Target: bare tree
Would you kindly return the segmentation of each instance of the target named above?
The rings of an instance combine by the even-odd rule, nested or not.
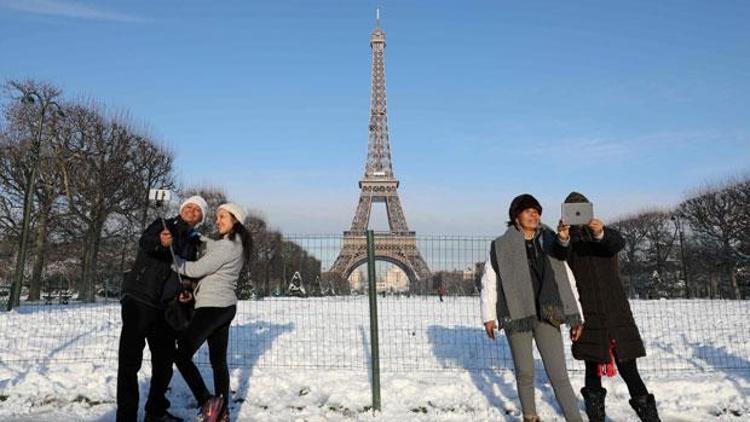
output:
[[[22,214],[23,194],[23,170],[18,164],[24,162],[22,158],[23,153],[19,151],[18,145],[10,141],[4,129],[0,134],[0,242],[0,279],[5,289],[9,287],[15,265],[14,258],[17,252],[18,244],[20,240],[20,223]],[[7,293],[4,289],[2,293]]]
[[[96,106],[78,106],[71,109],[64,153],[59,155],[69,209],[82,228],[82,265],[81,278],[78,285],[79,297],[81,301],[93,301],[97,260],[103,232],[108,219],[117,214],[124,216],[130,215],[141,209],[143,186],[140,176],[140,169],[136,168],[138,148],[142,138],[133,133],[129,125],[120,119],[107,119]]]
[[[28,171],[28,162],[25,158],[27,153],[21,144],[10,139],[8,133],[3,133],[3,137],[0,141],[0,228],[6,237],[14,240],[20,238],[20,223],[23,205],[24,187],[24,180]]]
[[[642,214],[635,214],[612,223],[612,226],[616,228],[621,234],[625,242],[625,246],[622,252],[623,261],[621,266],[626,283],[626,287],[629,291],[631,296],[633,296],[644,288],[642,281],[644,279],[646,271],[643,256],[647,231],[644,222],[644,218]]]
[[[35,189],[35,194],[37,206],[37,211],[35,217],[35,233],[33,246],[34,256],[29,291],[29,300],[39,300],[43,273],[45,267],[48,245],[51,232],[56,228],[64,212],[60,202],[63,193],[61,176],[51,157],[45,155],[41,159],[39,165],[40,170]]]
[[[741,230],[738,237],[740,242],[738,250],[739,257],[746,265],[750,265],[750,175],[736,184],[732,188],[737,198],[737,202],[741,205],[735,214],[739,221],[738,224],[746,229]]]
[[[35,81],[9,81],[5,86],[10,101],[5,106],[3,112],[3,153],[2,162],[3,174],[0,180],[3,194],[0,200],[5,229],[16,231],[30,184],[30,179],[34,179],[34,186],[31,195],[32,209],[29,233],[33,233],[33,245],[34,257],[29,292],[29,300],[39,300],[41,281],[45,261],[48,231],[54,217],[53,213],[60,210],[54,206],[61,194],[58,174],[50,159],[51,143],[57,126],[62,115],[58,101],[61,94],[59,89],[49,84]],[[45,105],[53,104],[58,108],[52,112],[45,110]]]
[[[674,297],[679,295],[683,285],[676,275],[674,258],[675,244],[677,233],[672,225],[671,212],[660,210],[645,210],[622,219],[613,223],[613,227],[617,228],[625,240],[625,247],[621,253],[623,274],[632,295],[637,292],[640,296],[645,293],[647,297]]]
[[[670,297],[681,296],[682,286],[676,276],[674,254],[674,247],[677,236],[676,230],[673,226],[670,213],[666,211],[656,210],[644,213],[642,219],[645,231],[646,248],[645,252],[652,276],[652,296],[663,297]]]
[[[709,187],[701,190],[695,195],[679,205],[678,210],[688,222],[694,235],[700,243],[705,246],[704,250],[712,250],[718,253],[714,257],[720,265],[726,278],[729,282],[732,295],[736,300],[742,297],[738,280],[738,271],[741,261],[745,258],[742,251],[743,241],[748,236],[747,215],[749,204],[744,193],[746,181],[721,187]]]
[[[279,232],[265,230],[265,222],[260,230],[251,227],[251,231],[254,241],[254,248],[252,252],[250,267],[250,275],[259,283],[258,288],[265,294],[269,294],[277,287],[283,288],[287,286],[274,286],[273,283],[278,281],[283,277],[281,273],[282,251],[282,236]]]
[[[107,117],[102,108],[94,103],[68,102],[63,113],[50,114],[41,120],[38,109],[25,93],[33,92],[32,97],[44,103],[54,101],[59,106],[61,94],[53,85],[35,81],[7,83],[0,123],[0,257],[3,269],[9,266],[8,251],[18,244],[26,186],[32,172],[36,173],[30,222],[31,243],[34,256],[29,287],[29,300],[38,300],[47,265],[55,269],[54,276],[59,278],[62,259],[64,268],[80,268],[80,278],[74,282],[81,300],[89,301],[94,299],[96,281],[102,277],[112,278],[132,256],[132,247],[149,214],[147,195],[151,187],[174,189],[173,154],[148,137],[143,130],[137,130],[126,116]],[[80,262],[74,263],[73,255],[80,255]],[[66,269],[64,279],[72,279]]]
[[[147,226],[150,208],[148,195],[149,189],[174,189],[175,185],[173,170],[173,163],[174,159],[173,154],[164,147],[156,144],[145,137],[137,137],[135,145],[135,150],[136,169],[139,169],[139,179],[143,185],[140,196],[141,200],[141,211],[140,224],[142,231]]]

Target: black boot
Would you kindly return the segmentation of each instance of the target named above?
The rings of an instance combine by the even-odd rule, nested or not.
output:
[[[585,387],[580,390],[585,402],[586,413],[589,419],[589,422],[605,422],[605,399],[607,390],[603,388],[597,388]]]
[[[661,422],[660,418],[659,418],[653,394],[648,394],[642,396],[634,397],[629,401],[630,405],[636,412],[641,421],[646,422]]]

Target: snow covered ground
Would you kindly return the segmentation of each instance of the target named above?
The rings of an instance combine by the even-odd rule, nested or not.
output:
[[[230,334],[230,354],[233,419],[256,421],[300,420],[437,421],[517,420],[520,413],[507,345],[502,335],[496,343],[486,339],[479,322],[478,298],[447,298],[443,304],[433,297],[379,297],[383,410],[372,417],[369,375],[370,350],[367,299],[363,297],[339,298],[278,298],[241,303]],[[118,337],[120,326],[119,303],[26,306],[10,313],[0,313],[0,421],[114,420]],[[750,411],[750,336],[747,319],[750,312],[749,301],[632,301],[632,305],[650,355],[639,361],[647,386],[655,393],[664,421],[749,420]],[[608,391],[608,413],[613,421],[637,420],[627,404],[628,394],[624,383],[617,378],[604,382]],[[170,392],[173,413],[187,418],[195,414],[194,401],[177,371]],[[553,394],[540,366],[537,392],[539,412],[544,420],[560,420]],[[575,390],[583,386],[581,364],[568,359]],[[150,368],[146,349],[141,377],[142,398],[147,392]],[[205,347],[196,360],[207,363]],[[210,367],[201,364],[202,371],[210,380]]]

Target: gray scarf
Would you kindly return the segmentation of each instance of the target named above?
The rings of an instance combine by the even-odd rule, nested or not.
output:
[[[554,258],[549,252],[553,242],[557,241],[555,233],[548,226],[543,226],[537,234],[534,241],[539,243],[545,255],[546,276],[541,280],[542,286],[539,299],[540,307],[538,316],[535,295],[533,290],[531,276],[523,233],[514,227],[509,227],[505,234],[495,240],[495,250],[498,267],[498,321],[501,328],[505,328],[507,332],[530,331],[541,319],[557,326],[564,322],[571,326],[581,325],[581,320],[576,299],[573,293],[564,261]]]

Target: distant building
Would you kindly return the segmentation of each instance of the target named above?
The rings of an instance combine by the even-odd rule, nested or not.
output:
[[[377,289],[380,291],[404,292],[409,290],[409,280],[406,274],[397,266],[393,265],[387,270],[384,278],[379,278],[377,285]]]
[[[474,280],[475,276],[475,270],[470,266],[468,266],[463,272],[463,280],[466,281]]]
[[[377,279],[376,288],[378,292],[386,291],[389,292],[407,292],[409,289],[409,277],[398,267],[394,265],[388,268],[385,272],[381,272],[377,274]],[[361,291],[367,289],[367,275],[362,269],[353,271],[349,278],[349,282],[352,290],[357,290]]]
[[[356,270],[351,273],[349,278],[349,282],[352,290],[358,291],[364,289],[364,285],[366,281],[366,276],[362,270]]]

